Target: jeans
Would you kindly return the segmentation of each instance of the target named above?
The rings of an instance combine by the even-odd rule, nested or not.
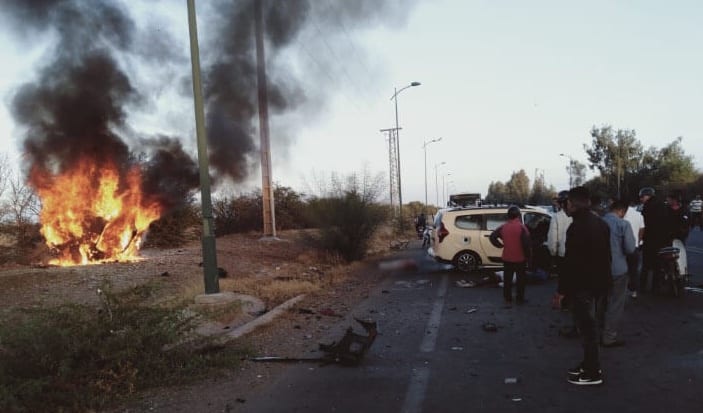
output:
[[[582,365],[585,372],[593,374],[600,370],[599,353],[599,344],[598,323],[596,320],[596,305],[602,298],[602,296],[590,291],[580,291],[572,294],[574,314],[576,322],[581,334],[584,356]]]
[[[503,293],[505,301],[512,301],[512,296],[513,274],[516,274],[516,299],[520,301],[524,300],[526,264],[525,262],[516,263],[508,262],[504,262],[503,289]]]
[[[604,317],[604,326],[602,334],[602,342],[605,344],[612,344],[617,340],[618,332],[618,328],[624,309],[627,294],[628,274],[624,274],[613,277],[613,284],[608,294]]]

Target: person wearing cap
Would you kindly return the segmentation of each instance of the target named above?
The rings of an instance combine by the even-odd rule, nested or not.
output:
[[[520,209],[516,206],[510,206],[507,212],[508,221],[493,231],[490,236],[490,242],[498,248],[502,248],[502,260],[504,265],[503,278],[503,292],[505,303],[509,305],[513,303],[512,292],[513,277],[515,274],[516,280],[516,300],[517,304],[523,304],[525,301],[525,282],[526,266],[529,259],[531,251],[530,246],[530,236],[528,228],[522,222]]]
[[[578,385],[598,385],[604,383],[600,366],[598,323],[596,319],[597,304],[602,302],[612,284],[611,265],[610,230],[605,221],[590,211],[590,192],[586,187],[580,186],[569,190],[567,205],[567,211],[573,220],[567,231],[564,261],[564,280],[559,284],[560,293],[568,296],[573,299],[573,309],[578,328],[581,334],[583,350],[583,359],[578,365],[568,371],[568,382]]]
[[[641,291],[646,291],[657,292],[659,285],[659,277],[657,273],[658,261],[657,253],[662,248],[667,247],[672,245],[672,235],[669,224],[670,220],[668,211],[666,205],[655,196],[655,190],[650,187],[644,187],[639,192],[639,197],[642,204],[642,213],[645,225],[643,237],[642,254],[642,269],[640,279],[640,285]],[[651,288],[648,288],[650,279],[650,273],[652,274],[651,279]]]

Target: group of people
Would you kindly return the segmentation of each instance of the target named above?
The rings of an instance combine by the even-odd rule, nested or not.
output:
[[[582,338],[584,354],[582,362],[568,371],[568,382],[579,385],[595,385],[604,383],[599,358],[599,347],[616,347],[625,345],[619,334],[618,327],[628,295],[637,299],[638,293],[658,291],[660,281],[658,268],[657,253],[663,247],[671,246],[675,238],[685,243],[690,227],[695,224],[688,216],[695,214],[694,203],[700,196],[686,208],[683,204],[679,192],[669,193],[665,203],[656,196],[653,188],[643,188],[639,193],[639,199],[628,203],[614,198],[605,206],[592,196],[586,187],[580,186],[567,191],[561,191],[555,198],[557,208],[550,221],[547,245],[554,262],[559,281],[553,304],[569,309],[575,325],[565,331],[563,335]],[[508,222],[493,232],[490,239],[493,244],[503,248],[504,276],[503,296],[506,303],[512,304],[512,279],[515,274],[517,289],[517,304],[525,302],[525,267],[530,258],[529,231],[522,221],[519,207],[511,207],[508,211]]]

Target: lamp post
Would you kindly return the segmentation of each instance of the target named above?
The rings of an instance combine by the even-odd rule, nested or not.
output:
[[[446,186],[446,177],[451,176],[452,174],[448,172],[447,173],[443,175],[443,202],[445,206],[447,205]]]
[[[436,204],[438,208],[440,207],[438,187],[438,168],[441,166],[446,164],[447,163],[443,161],[443,162],[435,164],[434,166],[435,172],[435,181],[436,187],[435,185],[436,199]]]
[[[569,175],[569,190],[570,188],[571,190],[573,181],[572,177],[573,159],[570,155],[562,153],[558,154],[563,157],[565,157],[569,159],[568,173]]]
[[[441,137],[429,141],[425,141],[423,145],[424,155],[424,172],[425,194],[425,209],[427,209],[428,205],[427,179],[427,147],[429,144],[441,141]]]
[[[400,127],[399,127],[398,104],[398,94],[411,87],[420,86],[420,82],[415,81],[400,89],[394,88],[394,93],[390,100],[394,100],[395,112],[396,144],[398,183],[399,216],[399,224],[401,232],[404,228],[402,210],[402,196],[400,151],[399,138],[399,133]]]
[[[446,184],[447,198],[446,203],[448,203],[451,196],[452,191],[456,190],[455,180],[448,180]]]

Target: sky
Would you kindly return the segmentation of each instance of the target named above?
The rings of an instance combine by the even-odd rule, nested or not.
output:
[[[334,31],[321,19],[336,10],[332,0],[315,0],[306,26],[287,47],[266,58],[272,79],[293,73],[294,83],[285,85],[305,96],[304,103],[280,113],[273,111],[271,122],[272,177],[275,182],[308,193],[315,192],[317,182],[330,174],[378,173],[388,185],[388,144],[380,130],[395,126],[393,91],[418,81],[422,83],[398,94],[398,110],[403,201],[440,202],[447,192],[479,192],[485,195],[490,182],[508,180],[513,172],[524,169],[532,181],[537,173],[558,190],[568,188],[567,156],[587,164],[584,146],[590,144],[590,128],[610,125],[616,129],[632,129],[643,146],[661,148],[680,136],[685,153],[693,156],[695,166],[703,171],[703,116],[699,113],[703,92],[703,58],[699,48],[703,41],[703,3],[692,1],[527,1],[419,0],[415,3],[395,0],[387,13],[354,22],[339,20]],[[129,107],[128,125],[142,133],[184,135],[184,145],[195,156],[193,101],[179,77],[164,76],[159,68],[133,57],[126,64],[154,105]],[[0,29],[0,133],[2,151],[20,166],[25,131],[10,115],[11,99],[19,86],[33,80],[55,45],[51,32],[23,38],[3,25]],[[186,1],[163,0],[154,2],[130,1],[126,7],[136,22],[169,32],[175,46],[174,73],[185,76],[190,71]],[[202,59],[205,63],[218,53],[206,39],[213,37],[202,2],[197,2]],[[241,193],[261,185],[255,157],[246,179],[221,185],[220,192]],[[427,164],[425,169],[423,143],[442,138],[426,146]],[[381,198],[388,200],[387,187]]]

